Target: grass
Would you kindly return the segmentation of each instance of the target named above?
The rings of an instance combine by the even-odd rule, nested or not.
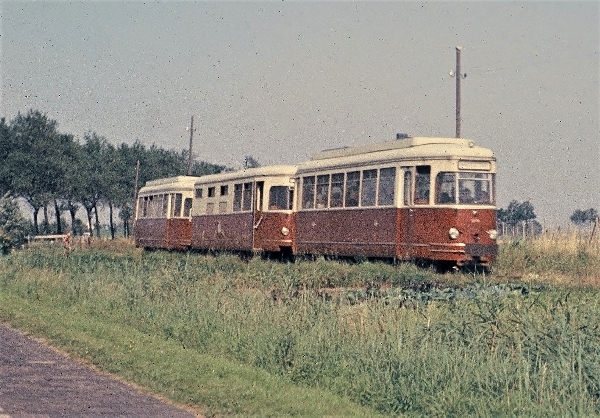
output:
[[[49,339],[51,343],[100,367],[181,403],[195,406],[203,414],[221,416],[347,416],[400,415],[413,416],[564,415],[591,416],[600,414],[600,302],[598,284],[598,250],[583,242],[568,252],[562,247],[536,242],[516,241],[503,244],[494,275],[441,275],[409,265],[394,266],[367,262],[355,265],[322,260],[285,264],[253,259],[247,263],[227,254],[216,257],[163,252],[143,253],[122,241],[115,250],[106,243],[89,250],[79,249],[69,257],[61,257],[59,248],[44,246],[0,258],[0,320]]]

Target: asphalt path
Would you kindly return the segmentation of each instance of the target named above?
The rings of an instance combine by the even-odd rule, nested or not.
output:
[[[162,401],[108,375],[100,373],[85,365],[69,358],[48,347],[39,341],[28,337],[17,331],[0,324],[0,418],[108,417],[161,417],[188,418],[196,416],[190,413]]]

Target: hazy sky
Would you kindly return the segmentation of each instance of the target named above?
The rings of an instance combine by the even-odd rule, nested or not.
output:
[[[389,140],[399,131],[416,136],[455,136],[455,80],[447,73],[456,66],[456,45],[462,46],[461,65],[467,76],[462,82],[462,135],[494,150],[498,161],[498,205],[505,208],[511,200],[532,201],[539,221],[549,225],[566,224],[574,209],[600,208],[600,18],[598,2],[374,2],[293,1],[237,2],[159,2],[33,2],[4,0],[0,1],[1,87],[0,115],[10,120],[20,111],[40,110],[59,123],[59,131],[81,138],[86,131],[93,131],[115,144],[135,142],[180,150],[188,147],[190,117],[194,114],[194,150],[200,160],[240,167],[246,154],[254,156],[262,165],[302,162],[321,149]]]

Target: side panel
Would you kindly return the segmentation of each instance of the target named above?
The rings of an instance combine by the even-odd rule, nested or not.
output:
[[[148,248],[168,248],[167,241],[167,219],[163,218],[143,218],[137,220],[134,227],[135,244],[137,247]]]
[[[302,254],[378,257],[395,257],[396,219],[396,208],[386,208],[384,209],[364,209],[320,211],[304,211],[296,214],[296,237],[297,253]]]
[[[239,214],[207,215],[194,216],[192,219],[192,228],[191,245],[193,249],[212,250],[249,251],[253,249],[253,213],[241,213]]]

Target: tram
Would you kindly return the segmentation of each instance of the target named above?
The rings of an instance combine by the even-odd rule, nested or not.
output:
[[[194,184],[200,178],[188,176],[176,176],[176,177],[153,180],[148,182],[140,190],[138,194],[136,212],[136,218],[134,226],[134,237],[136,246],[148,249],[186,250],[191,246],[191,213],[194,191]]]
[[[295,254],[308,254],[432,261],[439,264],[489,266],[497,254],[495,191],[496,160],[491,150],[476,146],[471,140],[458,138],[399,137],[395,140],[362,146],[324,151],[299,166],[296,175],[298,194],[296,204],[296,229],[294,250]]]
[[[235,172],[229,172],[204,176],[196,180],[192,215],[191,248],[197,250],[245,252],[250,253],[277,253],[287,255],[292,255],[295,230],[293,207],[294,191],[294,178],[297,167],[289,165],[252,168]]]
[[[301,164],[262,167],[197,177],[179,177],[150,182],[140,190],[135,234],[136,245],[151,248],[187,249],[293,256],[327,256],[433,262],[442,266],[461,266],[489,267],[498,252],[495,197],[496,160],[492,151],[463,138],[411,137],[399,135],[393,140],[360,146],[322,151]]]

